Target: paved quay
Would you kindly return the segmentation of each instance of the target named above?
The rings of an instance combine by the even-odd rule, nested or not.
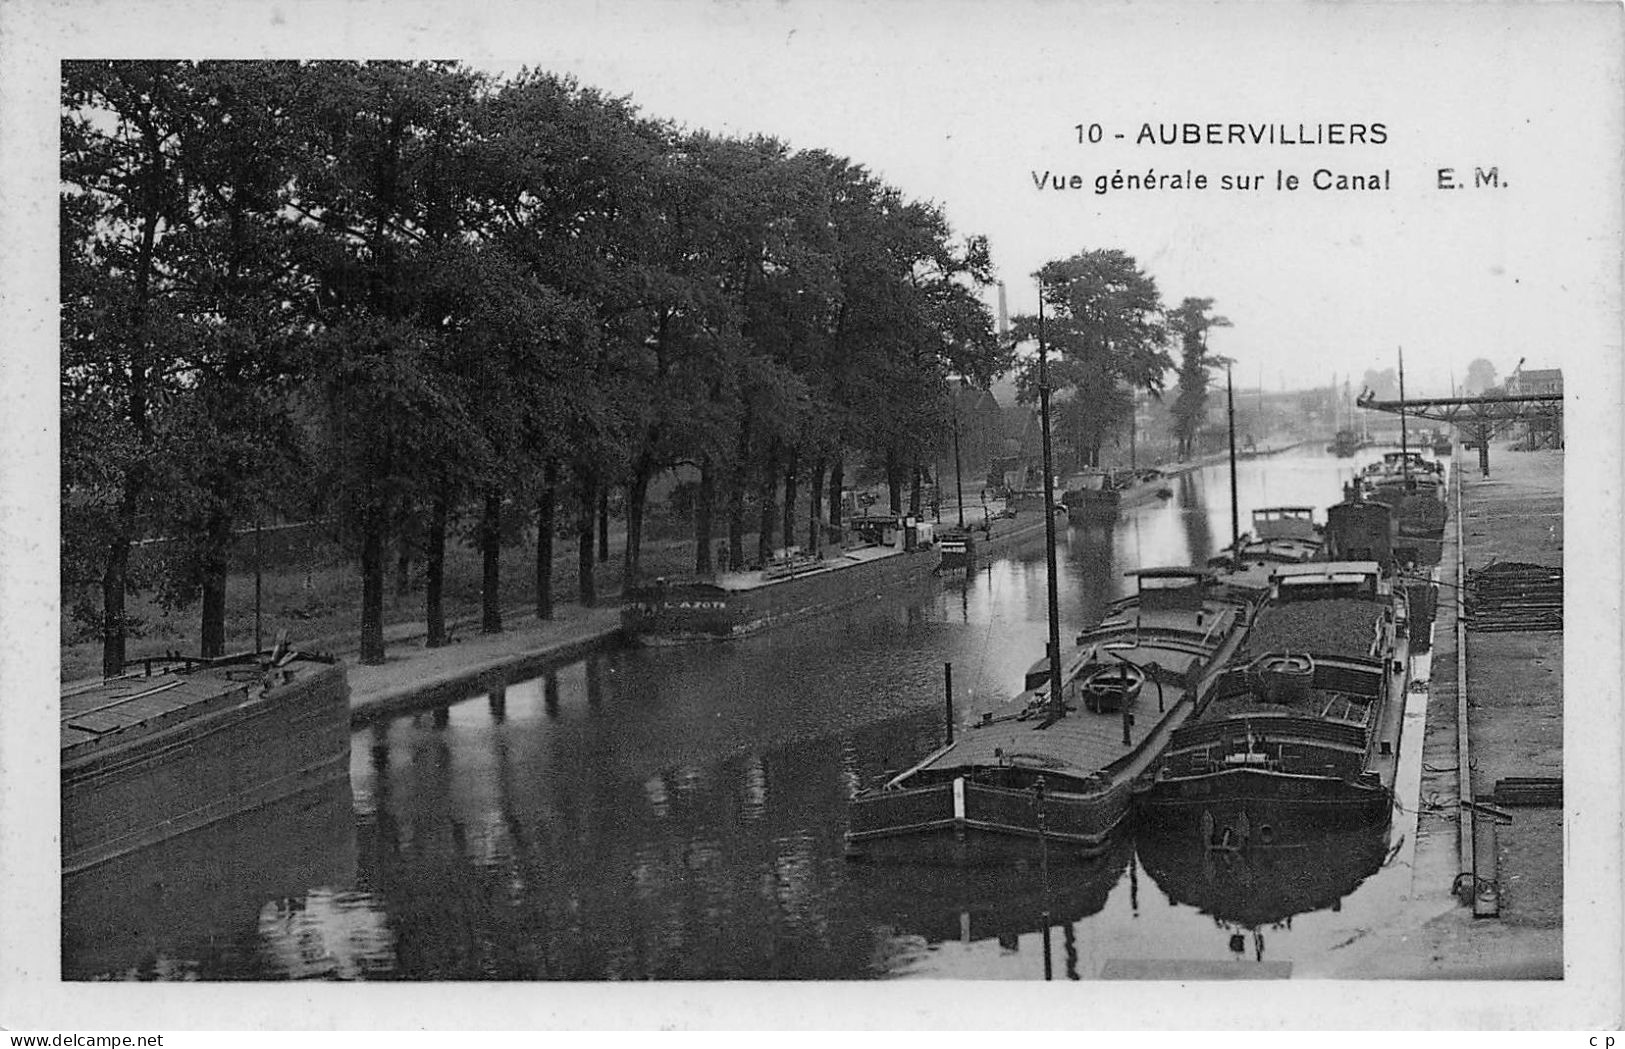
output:
[[[1500,561],[1560,567],[1563,563],[1563,452],[1515,452],[1504,446],[1492,449],[1490,478],[1479,476],[1474,457],[1462,458],[1459,546],[1455,505],[1445,535],[1418,797],[1400,801],[1417,809],[1411,895],[1380,941],[1354,949],[1326,975],[1352,977],[1474,979],[1562,978],[1563,974],[1563,810],[1559,807],[1505,808],[1506,817],[1460,807],[1465,792],[1482,804],[1490,800],[1501,778],[1562,776],[1562,631],[1458,632],[1458,574]],[[1476,889],[1487,889],[1499,908],[1495,916],[1475,917]],[[1467,716],[1468,780],[1464,782],[1460,753],[1462,700]],[[1466,693],[1458,691],[1458,666],[1466,665]],[[1459,660],[1458,636],[1466,638],[1465,661]]]
[[[433,708],[466,699],[537,675],[550,668],[574,661],[593,651],[622,644],[618,596],[606,596],[592,609],[570,604],[556,606],[553,619],[538,621],[533,612],[520,608],[504,612],[504,632],[497,634],[479,634],[477,618],[452,623],[452,643],[432,650],[423,646],[427,630],[420,625],[392,628],[387,634],[386,663],[374,666],[359,664],[356,651],[340,652],[348,667],[352,724],[358,725],[408,712]]]

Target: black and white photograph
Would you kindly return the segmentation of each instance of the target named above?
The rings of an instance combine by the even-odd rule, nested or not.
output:
[[[2,1],[4,286],[0,755],[0,1027],[18,1031],[569,1028],[1618,1029],[1621,1018],[1621,463],[1625,19],[1618,4],[1166,4],[681,0],[652,4],[42,3]]]

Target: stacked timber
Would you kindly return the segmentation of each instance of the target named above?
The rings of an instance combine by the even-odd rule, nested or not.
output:
[[[1498,780],[1492,800],[1496,805],[1508,807],[1561,807],[1563,798],[1562,778],[1550,777],[1508,777]]]
[[[1477,631],[1560,631],[1563,626],[1563,568],[1515,562],[1503,562],[1468,571],[1466,597],[1467,629]]]

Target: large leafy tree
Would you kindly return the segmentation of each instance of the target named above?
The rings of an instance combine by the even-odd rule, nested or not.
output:
[[[1211,315],[1213,299],[1188,297],[1167,314],[1167,325],[1170,332],[1179,339],[1181,356],[1178,369],[1177,394],[1171,408],[1172,426],[1180,459],[1193,455],[1193,442],[1207,416],[1208,389],[1214,367],[1228,363],[1226,359],[1212,354],[1208,346],[1208,333],[1213,328],[1231,326],[1227,318]]]
[[[131,590],[130,545],[148,529],[164,494],[159,482],[165,457],[162,441],[164,412],[181,385],[177,359],[181,347],[172,337],[178,322],[173,300],[175,270],[169,243],[171,233],[185,222],[186,202],[176,170],[178,144],[188,102],[187,68],[168,62],[95,61],[62,64],[62,380],[64,582],[70,589],[94,579],[101,587],[102,672],[111,676],[123,672],[127,640],[126,601]]]
[[[185,355],[175,363],[181,390],[166,421],[165,501],[156,526],[176,537],[163,586],[172,603],[188,603],[201,591],[201,655],[214,656],[224,652],[226,582],[236,529],[246,521],[274,513],[299,490],[300,447],[288,397],[295,383],[303,325],[293,305],[301,290],[291,259],[291,241],[280,211],[293,166],[293,116],[304,80],[291,62],[210,62],[184,66],[185,104],[177,108],[175,175],[184,207],[166,243],[173,267],[172,300],[179,324],[169,338]]]
[[[362,582],[360,657],[363,663],[383,662],[383,599],[385,552],[423,493],[434,487],[448,438],[462,432],[469,405],[445,379],[443,319],[424,309],[434,300],[422,293],[434,270],[436,241],[430,230],[439,201],[428,173],[436,153],[432,139],[470,92],[474,76],[442,64],[366,63],[318,63],[303,68],[312,85],[301,114],[301,162],[287,205],[302,219],[302,263],[317,281],[311,318],[319,327],[310,368],[320,381],[326,410],[323,462],[341,522],[359,554]]]
[[[1160,397],[1165,373],[1174,365],[1164,346],[1167,333],[1162,316],[1162,304],[1154,279],[1143,271],[1132,257],[1119,249],[1097,249],[1047,263],[1037,274],[1046,308],[1045,337],[1056,358],[1049,368],[1052,387],[1069,393],[1061,400],[1069,402],[1058,410],[1057,435],[1072,445],[1083,465],[1099,466],[1101,444],[1131,417],[1135,389]],[[1037,337],[1037,316],[1016,317],[1011,328],[1018,341]],[[1021,398],[1030,401],[1036,397],[1036,369],[1029,365],[1017,379]]]

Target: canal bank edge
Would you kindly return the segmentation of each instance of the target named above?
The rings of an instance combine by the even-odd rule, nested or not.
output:
[[[498,634],[475,635],[439,648],[396,646],[383,665],[361,665],[347,657],[351,694],[351,725],[360,726],[396,716],[445,706],[524,681],[598,651],[616,648],[624,644],[618,600],[607,600],[599,608],[561,607],[551,621],[531,621]]]

